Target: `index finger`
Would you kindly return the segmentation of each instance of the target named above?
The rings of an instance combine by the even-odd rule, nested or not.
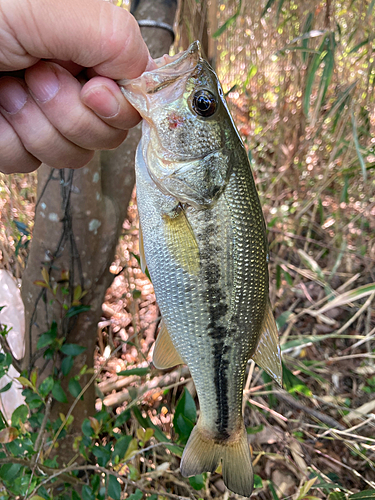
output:
[[[24,0],[2,0],[0,12],[0,37],[7,41],[0,56],[0,70],[12,70],[25,68],[34,64],[39,59],[59,59],[73,62],[86,68],[91,67],[100,75],[115,79],[138,77],[146,68],[149,57],[148,49],[142,38],[137,22],[131,14],[123,9],[102,0],[41,0],[35,2],[24,2]]]

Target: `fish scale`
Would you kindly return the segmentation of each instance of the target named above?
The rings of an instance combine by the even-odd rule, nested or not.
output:
[[[224,483],[234,492],[249,496],[254,486],[250,452],[242,415],[242,398],[247,360],[251,357],[280,383],[281,379],[281,364],[277,330],[268,299],[268,253],[264,220],[246,152],[226,105],[221,87],[213,70],[200,56],[199,47],[196,41],[187,51],[165,65],[132,81],[120,82],[124,94],[144,118],[142,139],[137,151],[136,162],[137,199],[140,221],[140,248],[142,267],[147,263],[162,318],[162,324],[154,351],[154,365],[160,368],[168,368],[180,363],[188,365],[197,390],[200,407],[199,420],[192,432],[181,459],[181,473],[186,476],[215,471],[221,460]]]

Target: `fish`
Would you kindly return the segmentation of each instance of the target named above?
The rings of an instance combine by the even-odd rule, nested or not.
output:
[[[242,401],[247,362],[251,358],[281,385],[282,369],[277,328],[269,300],[268,247],[265,222],[246,150],[230,113],[217,75],[201,54],[199,42],[195,41],[186,51],[173,57],[165,56],[156,62],[156,69],[144,73],[137,79],[118,82],[125,97],[138,111],[143,119],[142,137],[136,153],[136,188],[140,225],[140,257],[142,270],[148,267],[162,319],[153,354],[155,368],[167,369],[180,364],[187,364],[195,384],[199,401],[199,417],[184,449],[180,466],[182,476],[187,477],[207,472],[214,472],[221,462],[224,482],[228,489],[243,496],[251,496],[254,481],[251,455],[242,413]]]

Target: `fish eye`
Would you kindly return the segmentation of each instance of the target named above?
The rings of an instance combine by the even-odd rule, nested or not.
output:
[[[217,100],[214,94],[207,90],[200,90],[194,94],[192,102],[192,106],[195,112],[199,115],[203,117],[208,117],[212,116],[215,112],[217,108]]]

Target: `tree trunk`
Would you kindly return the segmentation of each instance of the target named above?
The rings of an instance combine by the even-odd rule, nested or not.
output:
[[[57,322],[58,336],[65,338],[68,343],[79,344],[87,349],[77,358],[69,375],[60,381],[69,399],[68,404],[54,402],[50,419],[56,418],[61,413],[66,414],[73,401],[67,390],[69,378],[78,374],[83,365],[93,367],[93,357],[96,341],[97,324],[102,314],[102,304],[105,293],[113,278],[109,271],[134,185],[134,160],[136,147],[140,139],[141,131],[139,126],[130,132],[126,141],[116,150],[97,153],[88,166],[78,170],[55,170],[43,165],[38,172],[38,201],[35,213],[35,223],[31,248],[26,270],[23,277],[22,295],[25,306],[26,336],[26,352],[23,365],[29,372],[36,366],[40,377],[38,383],[53,372],[54,362],[43,359],[43,350],[37,350],[37,342],[41,334],[49,330],[53,321]],[[59,443],[59,458],[62,463],[67,463],[73,455],[72,445],[74,434],[80,434],[82,421],[94,411],[95,395],[92,383],[73,411],[74,419],[69,438]],[[178,0],[140,0],[134,13],[136,19],[152,19],[173,25]],[[172,40],[172,34],[163,28],[142,28],[142,34],[153,57],[159,57],[169,50]],[[66,318],[66,307],[71,308],[74,298],[74,290],[79,291],[78,285],[88,293],[81,302],[92,307],[70,318]],[[51,287],[58,286],[56,296],[47,287],[33,282],[42,280],[42,268]],[[79,380],[82,388],[86,385],[92,375],[83,375]]]

